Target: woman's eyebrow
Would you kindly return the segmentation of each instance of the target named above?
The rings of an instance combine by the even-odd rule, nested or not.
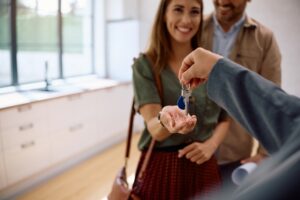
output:
[[[184,6],[180,4],[176,4],[172,7],[177,7],[184,8]]]
[[[199,7],[197,6],[195,6],[190,9],[195,10],[200,10],[201,9],[200,5]]]

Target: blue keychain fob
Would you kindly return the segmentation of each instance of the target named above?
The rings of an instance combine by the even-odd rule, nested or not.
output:
[[[180,109],[184,110],[185,108],[185,104],[183,95],[182,97],[181,95],[177,101],[177,104]]]
[[[182,84],[181,95],[178,100],[177,103],[178,107],[183,110],[185,110],[187,116],[188,114],[189,106],[189,102],[191,95],[190,85],[183,85]]]

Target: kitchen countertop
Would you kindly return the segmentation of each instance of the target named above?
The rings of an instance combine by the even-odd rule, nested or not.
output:
[[[49,100],[54,98],[58,98],[81,93],[94,91],[97,90],[104,89],[121,85],[126,85],[132,83],[129,81],[123,82],[107,79],[92,79],[94,80],[83,81],[65,84],[54,86],[49,86],[49,91],[45,91],[44,89],[39,89],[19,90],[15,92],[11,92],[2,94],[0,94],[0,110],[6,109],[27,104],[32,103]]]

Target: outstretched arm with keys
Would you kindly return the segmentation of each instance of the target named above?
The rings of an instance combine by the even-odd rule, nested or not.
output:
[[[219,198],[214,199],[231,199],[235,200],[270,199],[276,200],[287,199],[300,199],[299,187],[300,169],[299,171],[300,159],[300,142],[299,138],[300,132],[300,98],[287,94],[280,88],[271,82],[239,65],[201,48],[198,48],[184,59],[179,75],[182,84],[190,83],[193,88],[206,81],[208,94],[211,99],[226,110],[233,117],[241,123],[271,154],[270,158],[263,161],[251,175],[246,178],[235,192],[234,196],[226,197],[223,195]]]
[[[201,165],[205,161],[209,160],[224,139],[227,133],[228,127],[229,129],[230,119],[226,118],[219,121],[214,130],[213,134],[210,138],[203,142],[195,141],[179,151],[178,158],[185,157],[191,161]],[[175,106],[168,106],[164,107],[160,113],[160,119],[164,121],[167,126],[166,128],[171,132],[175,129],[172,127],[177,127],[185,131],[180,133],[187,133],[193,130],[194,126],[196,123],[196,116],[190,116],[188,112],[189,110],[189,100],[191,96],[192,91],[190,90],[190,86],[188,83],[187,85],[183,84],[182,87],[182,91],[177,103],[179,107]]]

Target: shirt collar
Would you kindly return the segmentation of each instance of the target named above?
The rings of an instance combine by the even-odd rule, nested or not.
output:
[[[231,31],[236,29],[238,28],[244,23],[245,27],[246,25],[247,24],[247,26],[252,26],[252,22],[253,23],[251,19],[246,17],[246,14],[242,14],[244,15],[230,28],[228,32],[232,32]],[[213,20],[214,24],[217,28],[223,32],[224,32],[223,28],[221,26],[218,21],[216,17],[216,15],[214,12],[213,16]],[[247,23],[245,23],[243,22],[247,22]]]
[[[257,23],[252,19],[246,15],[245,20],[244,27],[249,28],[258,26],[257,25]]]

